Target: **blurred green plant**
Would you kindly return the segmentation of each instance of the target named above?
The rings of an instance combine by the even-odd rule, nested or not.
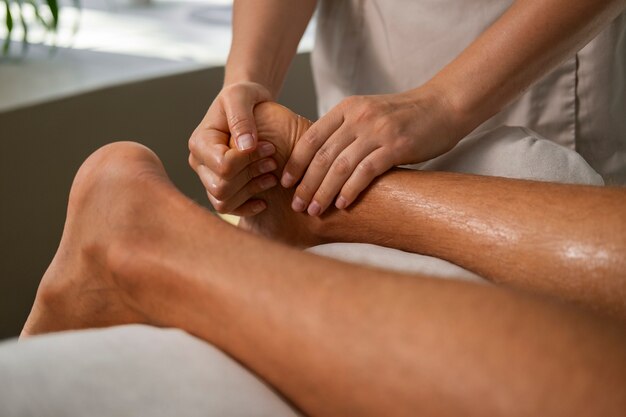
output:
[[[59,23],[59,19],[60,5],[59,0],[0,0],[0,4],[5,12],[5,20],[4,24],[6,31],[6,35],[2,47],[2,56],[6,56],[10,51],[13,30],[18,23],[21,27],[22,31],[21,41],[23,50],[27,48],[29,40],[29,29],[33,25],[39,25],[43,27],[46,33],[56,33]],[[74,6],[80,9],[80,0],[73,0]],[[27,9],[32,9],[31,19],[28,18]]]

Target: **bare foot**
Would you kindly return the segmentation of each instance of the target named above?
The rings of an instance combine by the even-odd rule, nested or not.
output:
[[[128,233],[138,236],[148,231],[151,223],[159,222],[154,207],[160,204],[157,199],[163,196],[162,190],[169,187],[166,175],[158,158],[148,148],[129,142],[112,144],[100,149],[87,159],[76,175],[70,194],[66,222],[58,251],[41,281],[33,307],[22,332],[22,336],[62,330],[147,322],[146,318],[134,309],[121,290],[109,268],[109,247],[115,240]]]
[[[282,242],[301,247],[312,246],[321,243],[313,233],[312,225],[320,220],[303,213],[296,213],[291,208],[291,203],[293,196],[293,189],[285,189],[279,185],[259,195],[267,203],[268,209],[255,216],[242,218],[239,224],[242,228]],[[275,157],[278,166],[276,173],[281,174],[282,170],[298,140],[312,124],[309,120],[294,113],[288,109],[276,103],[266,102],[256,106],[254,112],[255,119],[260,140],[268,141],[274,144],[277,150]]]

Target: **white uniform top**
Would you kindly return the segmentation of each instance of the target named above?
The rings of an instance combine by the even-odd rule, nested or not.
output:
[[[454,58],[505,12],[514,0],[322,0],[319,9],[316,42],[313,54],[313,72],[317,90],[319,114],[323,115],[346,96],[357,95],[395,93],[412,89],[426,82]],[[626,184],[626,13],[623,13],[585,47],[535,84],[522,96],[478,129],[488,129],[501,125],[526,127],[555,142],[577,151],[610,183]]]

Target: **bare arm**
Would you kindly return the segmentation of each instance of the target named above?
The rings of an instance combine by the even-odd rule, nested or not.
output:
[[[431,83],[445,92],[444,97],[448,98],[460,131],[459,139],[493,115],[517,97],[534,82],[584,46],[626,8],[626,0],[517,0],[505,13],[458,57],[433,78]]]
[[[233,40],[226,68],[225,85],[245,81],[258,83],[266,87],[271,93],[273,97],[277,97],[290,64],[296,52],[298,44],[315,9],[318,0],[285,1],[281,0],[235,0],[233,14]]]
[[[297,211],[307,211],[311,215],[319,215],[333,204],[340,208],[348,207],[373,179],[395,166],[425,161],[449,151],[466,135],[502,109],[542,76],[580,49],[626,7],[626,0],[517,0],[494,24],[431,80],[410,90],[394,94],[348,97],[319,119],[295,148],[284,170],[281,182],[285,187],[294,186],[301,179],[295,193],[293,208]]]
[[[253,115],[253,109],[256,104],[276,99],[288,68],[296,51],[298,43],[316,6],[316,0],[289,1],[275,0],[237,0],[234,5],[233,28],[233,39],[225,73],[224,86],[209,108],[205,116],[193,133],[189,141],[190,156],[188,164],[195,170],[207,191],[207,195],[212,205],[217,206],[227,202],[236,204],[230,210],[240,215],[252,215],[264,210],[266,206],[264,201],[235,195],[245,187],[255,187],[260,184],[271,187],[277,183],[270,173],[277,166],[271,158],[275,150],[271,144],[261,143]],[[216,185],[229,180],[230,187],[216,191]],[[228,146],[229,137],[234,138],[233,148]]]

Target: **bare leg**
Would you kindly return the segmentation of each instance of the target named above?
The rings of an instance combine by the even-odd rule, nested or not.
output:
[[[224,350],[264,378],[310,415],[495,415],[618,415],[626,406],[626,336],[621,325],[565,305],[513,291],[367,269],[313,256],[266,240],[226,225],[184,197],[169,182],[152,152],[133,144],[116,144],[100,150],[85,163],[73,187],[68,220],[60,251],[43,281],[25,333],[29,334],[61,329],[108,325],[135,321],[183,328]]]
[[[563,299],[626,320],[626,284],[624,272],[626,268],[626,211],[622,210],[626,202],[626,190],[617,188],[577,186],[448,173],[397,170],[383,175],[364,192],[358,203],[347,210],[328,209],[323,216],[313,218],[293,212],[289,207],[293,192],[278,187],[267,192],[265,197],[271,202],[267,211],[242,221],[246,228],[294,245],[305,246],[330,242],[365,242],[433,256],[450,261],[497,283]],[[254,109],[260,135],[276,145],[279,155],[279,172],[285,157],[310,123],[277,104],[265,103]]]

